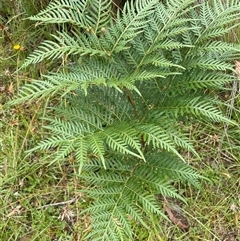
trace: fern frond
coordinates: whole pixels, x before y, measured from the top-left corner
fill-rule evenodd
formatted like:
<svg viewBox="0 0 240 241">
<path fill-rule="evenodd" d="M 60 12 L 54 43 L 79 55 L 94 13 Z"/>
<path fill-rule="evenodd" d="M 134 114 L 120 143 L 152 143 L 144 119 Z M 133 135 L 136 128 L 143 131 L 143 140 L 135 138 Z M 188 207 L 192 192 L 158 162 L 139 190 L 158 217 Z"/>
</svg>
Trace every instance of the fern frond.
<svg viewBox="0 0 240 241">
<path fill-rule="evenodd" d="M 53 136 L 39 142 L 37 146 L 30 150 L 31 151 L 33 151 L 39 149 L 41 150 L 54 148 L 65 144 L 70 140 L 67 138 L 64 137 L 66 136 L 56 135 L 58 136 Z"/>
<path fill-rule="evenodd" d="M 106 119 L 104 118 L 103 114 L 99 113 L 98 117 L 97 115 L 97 111 L 94 112 L 94 109 L 92 112 L 77 108 L 68 108 L 60 107 L 56 109 L 55 110 L 56 115 L 60 116 L 65 119 L 62 121 L 69 122 L 71 124 L 67 124 L 69 127 L 67 127 L 72 129 L 72 128 L 76 129 L 74 134 L 87 133 L 92 133 L 92 131 L 101 131 L 103 123 L 106 123 Z M 76 126 L 73 124 L 78 123 Z M 72 123 L 71 127 L 70 126 Z"/>
<path fill-rule="evenodd" d="M 96 34 L 102 32 L 103 28 L 105 29 L 108 25 L 110 23 L 111 15 L 111 1 L 107 0 L 100 0 L 98 1 L 92 1 L 91 4 L 91 11 L 89 11 L 87 17 L 86 15 L 87 23 L 91 31 L 92 31 Z"/>
<path fill-rule="evenodd" d="M 52 82 L 44 81 L 43 81 L 37 80 L 39 81 L 34 81 L 30 84 L 26 84 L 20 91 L 19 95 L 18 96 L 19 98 L 9 102 L 10 105 L 18 104 L 26 101 L 30 101 L 36 98 L 40 98 L 39 99 L 43 98 L 47 96 L 50 96 L 54 94 L 60 89 L 64 88 L 64 86 L 59 87 L 58 85 L 59 89 L 56 88 L 56 84 L 55 86 Z M 66 86 L 66 83 L 63 84 Z"/>
<path fill-rule="evenodd" d="M 130 4 L 127 0 L 122 12 L 122 16 L 120 19 L 120 13 L 117 14 L 118 17 L 115 22 L 112 21 L 109 29 L 106 29 L 105 35 L 101 40 L 102 44 L 108 51 L 111 55 L 114 53 L 118 53 L 130 47 L 126 45 L 129 42 L 141 32 L 143 27 L 148 21 L 146 18 L 147 16 L 151 16 L 154 10 L 154 8 L 158 1 L 156 0 L 136 0 L 135 2 L 131 1 Z"/>
<path fill-rule="evenodd" d="M 152 144 L 154 148 L 161 148 L 162 150 L 166 150 L 172 152 L 182 159 L 183 160 L 184 160 L 182 156 L 180 155 L 176 149 L 175 144 L 169 134 L 163 129 L 160 126 L 152 124 L 141 124 L 136 127 L 142 134 L 144 138 L 144 140 L 148 145 Z"/>
<path fill-rule="evenodd" d="M 187 99 L 187 98 L 183 101 L 173 102 L 172 100 L 171 107 L 167 105 L 167 101 L 163 103 L 163 106 L 158 108 L 164 113 L 169 114 L 171 115 L 169 116 L 175 116 L 173 117 L 178 118 L 178 116 L 184 116 L 186 117 L 187 115 L 191 116 L 195 116 L 199 118 L 205 118 L 215 122 L 226 122 L 234 124 L 234 123 L 227 118 L 215 107 L 211 104 L 212 100 L 208 99 L 204 100 L 201 100 L 201 97 L 194 97 L 196 98 L 191 98 Z"/>
<path fill-rule="evenodd" d="M 71 36 L 69 34 L 57 32 L 58 35 L 51 35 L 56 40 L 47 40 L 41 43 L 37 50 L 36 50 L 31 54 L 29 56 L 25 62 L 20 68 L 24 68 L 31 64 L 35 64 L 40 62 L 45 59 L 56 59 L 61 57 L 65 55 L 93 55 L 104 56 L 109 55 L 103 50 L 99 46 L 98 40 L 96 36 L 92 34 L 88 34 L 88 37 L 82 35 L 81 38 L 75 39 Z M 98 48 L 91 47 L 91 40 L 98 46 Z"/>
<path fill-rule="evenodd" d="M 213 3 L 212 6 L 207 2 L 200 5 L 200 14 L 199 19 L 200 19 L 203 26 L 199 36 L 198 37 L 197 42 L 200 41 L 205 41 L 216 38 L 216 37 L 220 37 L 224 35 L 229 32 L 232 28 L 236 27 L 240 23 L 236 23 L 236 19 L 238 19 L 240 15 L 240 11 L 239 13 L 240 7 L 239 2 L 235 1 L 227 1 L 224 5 L 222 1 L 214 1 L 214 5 Z"/>
<path fill-rule="evenodd" d="M 156 9 L 153 15 L 149 17 L 149 22 L 144 30 L 145 39 L 148 40 L 147 44 L 147 48 L 145 49 L 145 53 L 139 63 L 141 66 L 147 56 L 154 51 L 156 51 L 159 49 L 166 49 L 170 50 L 171 49 L 184 47 L 182 43 L 178 42 L 170 37 L 174 37 L 189 30 L 186 27 L 181 25 L 181 21 L 178 20 L 181 16 L 183 9 L 188 9 L 189 12 L 191 8 L 190 5 L 194 2 L 191 0 L 187 1 L 178 1 L 182 3 L 176 7 L 172 7 L 169 9 L 162 3 L 156 4 Z M 174 1 L 170 1 L 169 4 L 175 4 Z M 175 32 L 172 27 L 174 24 Z"/>
<path fill-rule="evenodd" d="M 223 52 L 227 52 L 232 51 L 239 52 L 240 47 L 237 45 L 220 41 L 210 41 L 212 42 L 207 42 L 207 43 L 197 47 L 195 49 L 200 52 L 208 52 L 206 53 L 212 52 L 222 54 Z"/>
<path fill-rule="evenodd" d="M 21 88 L 19 93 L 18 95 L 18 99 L 9 102 L 9 104 L 18 104 L 27 101 L 32 101 L 32 100 L 37 98 L 39 100 L 46 97 L 52 96 L 58 93 L 62 93 L 62 97 L 73 90 L 78 89 L 81 84 L 81 82 L 76 82 L 76 80 L 71 78 L 71 76 L 65 76 L 68 78 L 64 80 L 66 81 L 62 81 L 62 76 L 61 74 L 59 75 L 54 75 L 42 76 L 46 78 L 45 80 L 33 80 L 31 84 L 27 84 Z"/>
<path fill-rule="evenodd" d="M 78 173 L 79 175 L 82 171 L 83 166 L 86 162 L 87 158 L 88 146 L 88 141 L 86 137 L 85 136 L 81 136 L 76 139 L 74 143 L 75 145 L 75 155 L 77 162 L 78 169 Z"/>
<path fill-rule="evenodd" d="M 128 125 L 126 129 L 126 124 L 122 125 L 116 129 L 112 127 L 105 129 L 107 130 L 102 133 L 104 135 L 106 143 L 112 150 L 119 152 L 123 154 L 129 154 L 141 159 L 145 160 L 143 155 L 140 149 L 140 145 L 138 140 L 136 138 L 136 133 L 131 131 L 133 136 L 130 136 L 129 130 Z M 137 150 L 138 154 L 131 150 L 129 147 L 133 148 L 133 150 Z M 119 132 L 121 132 L 120 136 Z"/>
<path fill-rule="evenodd" d="M 75 25 L 81 27 L 85 28 L 86 24 L 85 16 L 84 16 L 87 11 L 89 11 L 89 2 L 88 0 L 82 1 L 77 1 L 71 2 L 73 1 L 59 0 L 55 0 L 50 2 L 50 3 L 45 9 L 41 11 L 36 15 L 29 18 L 31 20 L 38 21 L 46 23 L 54 23 L 58 24 L 65 23 L 70 23 Z"/>
<path fill-rule="evenodd" d="M 187 150 L 199 158 L 190 140 L 182 132 L 182 121 L 193 122 L 197 121 L 234 123 L 224 116 L 217 107 L 221 105 L 216 99 L 213 90 L 225 89 L 227 84 L 235 80 L 233 61 L 240 57 L 239 45 L 224 42 L 222 36 L 234 27 L 240 24 L 236 19 L 240 17 L 240 5 L 238 0 L 214 1 L 204 1 L 196 5 L 196 0 L 132 0 L 126 1 L 122 11 L 118 10 L 114 20 L 111 16 L 111 1 L 99 0 L 54 0 L 47 8 L 31 19 L 45 23 L 56 23 L 60 30 L 52 35 L 51 40 L 44 41 L 26 60 L 22 68 L 46 59 L 53 60 L 63 57 L 71 62 L 58 72 L 43 76 L 43 80 L 37 80 L 22 87 L 18 97 L 9 104 L 15 104 L 58 95 L 60 104 L 50 109 L 46 128 L 49 132 L 50 137 L 40 142 L 33 150 L 56 150 L 55 156 L 50 164 L 75 156 L 74 160 L 79 170 L 78 175 L 88 188 L 81 191 L 86 193 L 92 201 L 83 212 L 88 213 L 92 219 L 92 229 L 85 238 L 92 241 L 119 241 L 135 239 L 134 225 L 139 224 L 147 231 L 154 215 L 166 218 L 155 195 L 167 196 L 184 200 L 174 187 L 172 182 L 190 183 L 199 188 L 202 176 L 184 162 L 183 150 Z M 64 27 L 71 25 L 70 29 Z"/>
<path fill-rule="evenodd" d="M 158 168 L 159 174 L 160 175 L 166 176 L 170 178 L 175 177 L 179 180 L 183 181 L 184 182 L 188 182 L 188 181 L 193 185 L 197 187 L 201 187 L 200 186 L 199 180 L 204 179 L 204 177 L 200 175 L 197 171 L 193 169 L 189 166 L 185 164 L 181 161 L 176 159 L 176 157 L 168 153 L 162 153 L 160 156 L 156 155 L 157 154 L 148 157 L 149 162 L 145 165 L 149 165 L 149 168 Z"/>
<path fill-rule="evenodd" d="M 188 72 L 183 73 L 181 80 L 179 79 L 178 89 L 183 93 L 186 92 L 186 89 L 192 90 L 205 89 L 224 89 L 226 85 L 227 84 L 233 81 L 235 77 L 231 74 L 232 75 L 225 73 L 214 71 L 216 72 L 212 72 L 206 73 L 208 72 L 202 72 L 198 69 L 192 69 L 191 72 L 187 71 Z"/>
<path fill-rule="evenodd" d="M 131 214 L 131 218 L 138 222 L 144 227 L 148 229 L 148 214 L 153 213 L 164 216 L 166 218 L 162 212 L 155 196 L 157 194 L 174 197 L 181 198 L 170 184 L 168 178 L 172 180 L 175 177 L 185 181 L 190 177 L 194 184 L 199 185 L 197 179 L 202 177 L 198 173 L 185 164 L 178 160 L 177 163 L 174 156 L 166 153 L 160 153 L 154 156 L 147 156 L 147 163 L 137 161 L 130 158 L 128 162 L 120 157 L 113 162 L 106 161 L 107 172 L 102 172 L 103 170 L 99 169 L 99 165 L 97 160 L 93 160 L 83 167 L 85 168 L 81 176 L 89 183 L 97 188 L 91 189 L 86 191 L 94 200 L 92 204 L 83 213 L 90 213 L 93 219 L 92 228 L 97 231 L 92 232 L 87 236 L 93 240 L 113 240 L 110 238 L 114 237 L 114 240 L 120 240 L 125 235 L 132 237 L 133 232 L 132 222 L 128 219 Z M 119 232 L 124 235 L 119 237 Z"/>
<path fill-rule="evenodd" d="M 73 27 L 77 27 L 85 30 L 93 32 L 95 34 L 100 33 L 102 28 L 106 27 L 109 23 L 111 18 L 110 10 L 111 12 L 111 1 L 106 0 L 92 1 L 86 0 L 80 1 L 76 1 L 56 0 L 51 2 L 46 8 L 36 15 L 29 18 L 30 20 L 39 21 L 45 23 L 55 23 L 57 24 L 68 23 L 72 24 Z"/>
<path fill-rule="evenodd" d="M 224 71 L 231 70 L 232 72 L 232 65 L 224 62 L 220 60 L 218 60 L 212 57 L 206 56 L 202 56 L 204 57 L 190 59 L 188 64 L 187 64 L 186 68 L 197 68 L 202 69 L 219 70 Z"/>
<path fill-rule="evenodd" d="M 94 155 L 98 155 L 97 156 L 101 161 L 104 167 L 105 168 L 106 168 L 105 159 L 104 160 L 105 149 L 101 134 L 102 133 L 97 133 L 88 137 L 88 140 L 89 148 Z"/>
</svg>

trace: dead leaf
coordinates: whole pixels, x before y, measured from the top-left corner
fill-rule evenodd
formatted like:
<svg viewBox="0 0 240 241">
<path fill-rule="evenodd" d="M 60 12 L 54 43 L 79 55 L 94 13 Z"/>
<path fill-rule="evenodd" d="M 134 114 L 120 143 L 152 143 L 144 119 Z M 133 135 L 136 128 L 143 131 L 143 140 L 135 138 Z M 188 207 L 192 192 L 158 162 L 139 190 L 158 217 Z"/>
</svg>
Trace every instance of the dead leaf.
<svg viewBox="0 0 240 241">
<path fill-rule="evenodd" d="M 18 126 L 19 124 L 18 120 L 13 120 L 11 123 L 12 126 Z"/>
<path fill-rule="evenodd" d="M 11 212 L 6 215 L 7 218 L 9 218 L 9 217 L 17 215 L 21 213 L 21 206 L 19 205 L 15 207 Z"/>
<path fill-rule="evenodd" d="M 13 89 L 13 83 L 12 83 L 8 86 L 7 91 L 7 92 L 13 94 L 14 90 Z"/>
<path fill-rule="evenodd" d="M 18 240 L 21 241 L 29 241 L 33 240 L 32 237 L 33 239 L 33 234 L 27 234 L 23 236 Z"/>
<path fill-rule="evenodd" d="M 166 198 L 164 198 L 164 208 L 166 211 L 170 220 L 180 228 L 184 231 L 188 231 L 189 229 L 189 225 L 187 220 L 186 217 L 183 216 L 183 214 L 172 208 L 171 207 L 171 203 L 170 205 Z"/>
<path fill-rule="evenodd" d="M 6 88 L 5 86 L 0 86 L 0 92 L 4 92 Z"/>
<path fill-rule="evenodd" d="M 235 69 L 238 76 L 239 79 L 240 77 L 240 62 L 239 61 L 235 61 Z"/>
</svg>

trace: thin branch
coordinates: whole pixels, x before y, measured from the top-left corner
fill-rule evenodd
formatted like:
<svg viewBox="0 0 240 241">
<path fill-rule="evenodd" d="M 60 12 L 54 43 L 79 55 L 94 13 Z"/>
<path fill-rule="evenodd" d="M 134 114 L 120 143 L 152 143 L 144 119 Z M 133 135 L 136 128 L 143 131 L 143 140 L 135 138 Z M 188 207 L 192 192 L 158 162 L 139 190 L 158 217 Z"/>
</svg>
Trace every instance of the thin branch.
<svg viewBox="0 0 240 241">
<path fill-rule="evenodd" d="M 39 207 L 37 207 L 37 210 L 50 207 L 55 206 L 60 206 L 68 204 L 71 204 L 78 200 L 78 197 L 76 197 L 74 198 L 66 201 L 60 202 L 47 204 Z"/>
<path fill-rule="evenodd" d="M 7 32 L 6 27 L 2 24 L 0 22 L 0 27 L 2 30 L 4 35 L 11 44 L 14 45 L 8 33 Z"/>
</svg>

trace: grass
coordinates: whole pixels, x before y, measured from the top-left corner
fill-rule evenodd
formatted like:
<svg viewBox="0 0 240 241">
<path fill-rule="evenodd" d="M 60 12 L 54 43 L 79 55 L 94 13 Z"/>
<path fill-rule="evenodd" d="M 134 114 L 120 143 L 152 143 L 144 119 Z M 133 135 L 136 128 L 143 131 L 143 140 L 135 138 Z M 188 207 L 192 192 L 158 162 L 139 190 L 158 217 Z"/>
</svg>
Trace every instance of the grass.
<svg viewBox="0 0 240 241">
<path fill-rule="evenodd" d="M 89 229 L 90 218 L 86 216 L 79 216 L 80 211 L 88 205 L 89 201 L 80 191 L 84 186 L 75 175 L 74 159 L 67 160 L 63 163 L 55 163 L 50 166 L 51 158 L 50 153 L 40 153 L 26 154 L 26 151 L 33 147 L 46 133 L 42 127 L 44 124 L 41 118 L 45 115 L 44 106 L 48 100 L 35 102 L 30 105 L 23 105 L 8 109 L 4 108 L 5 103 L 16 95 L 21 85 L 33 78 L 38 78 L 51 64 L 35 66 L 27 72 L 15 72 L 29 52 L 36 48 L 39 42 L 54 29 L 38 29 L 30 22 L 24 18 L 35 13 L 45 6 L 50 1 L 10 1 L 10 5 L 0 4 L 1 21 L 11 41 L 7 37 L 3 30 L 1 31 L 0 42 L 1 46 L 0 53 L 1 58 L 0 65 L 1 72 L 0 79 L 0 231 L 0 240 L 6 241 L 51 240 L 83 240 Z M 182 204 L 175 200 L 169 200 L 176 208 L 181 209 L 190 226 L 188 231 L 181 230 L 174 224 L 160 219 L 150 232 L 136 227 L 136 233 L 139 241 L 153 241 L 157 240 L 164 241 L 198 241 L 232 241 L 240 240 L 240 156 L 239 152 L 240 140 L 239 130 L 236 126 L 212 125 L 207 126 L 199 123 L 185 127 L 202 159 L 201 163 L 186 153 L 187 161 L 212 181 L 203 183 L 203 190 L 196 190 L 189 186 L 179 186 L 179 191 L 186 197 L 188 204 Z M 223 97 L 230 106 L 225 111 L 231 114 L 231 118 L 239 123 L 239 112 L 240 108 L 239 85 L 236 85 L 237 92 L 223 92 Z M 17 51 L 13 49 L 13 44 L 19 44 L 25 47 L 24 51 Z M 240 42 L 236 32 L 228 37 Z"/>
</svg>

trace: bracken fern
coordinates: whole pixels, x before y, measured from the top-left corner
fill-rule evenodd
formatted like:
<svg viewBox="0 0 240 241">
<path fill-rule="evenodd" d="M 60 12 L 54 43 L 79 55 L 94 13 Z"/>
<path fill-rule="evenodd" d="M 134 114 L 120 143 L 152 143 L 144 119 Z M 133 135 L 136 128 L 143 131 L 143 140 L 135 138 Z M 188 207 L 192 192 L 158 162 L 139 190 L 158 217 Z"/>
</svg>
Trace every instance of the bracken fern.
<svg viewBox="0 0 240 241">
<path fill-rule="evenodd" d="M 69 65 L 65 66 L 62 71 L 50 73 L 41 80 L 36 80 L 22 87 L 18 98 L 12 101 L 11 104 L 52 96 L 56 94 L 61 95 L 59 106 L 54 107 L 54 116 L 49 113 L 47 129 L 53 134 L 32 150 L 41 149 L 58 148 L 53 162 L 61 160 L 74 152 L 79 170 L 79 177 L 86 181 L 87 187 L 85 191 L 93 201 L 85 211 L 92 216 L 92 231 L 87 235 L 86 240 L 134 240 L 133 226 L 137 223 L 149 230 L 150 215 L 164 215 L 156 199 L 157 194 L 183 199 L 172 186 L 172 182 L 178 180 L 199 186 L 200 175 L 184 162 L 184 158 L 179 151 L 184 149 L 199 157 L 188 138 L 182 133 L 180 122 L 195 120 L 218 122 L 230 122 L 216 107 L 219 102 L 212 94 L 211 90 L 225 88 L 226 84 L 235 80 L 233 66 L 233 61 L 239 57 L 240 47 L 232 43 L 223 42 L 221 37 L 239 24 L 240 5 L 238 0 L 214 1 L 210 5 L 207 0 L 198 5 L 195 0 L 170 0 L 162 2 L 157 0 L 145 0 L 127 1 L 122 11 L 118 10 L 115 19 L 111 13 L 111 1 L 101 0 L 55 0 L 47 8 L 31 19 L 37 21 L 65 26 L 70 25 L 71 29 L 62 27 L 60 31 L 52 35 L 53 39 L 44 41 L 26 60 L 21 69 L 46 59 L 64 58 L 69 60 Z"/>
</svg>

